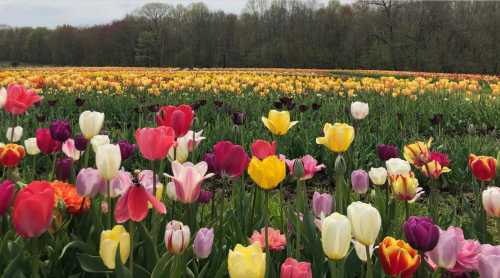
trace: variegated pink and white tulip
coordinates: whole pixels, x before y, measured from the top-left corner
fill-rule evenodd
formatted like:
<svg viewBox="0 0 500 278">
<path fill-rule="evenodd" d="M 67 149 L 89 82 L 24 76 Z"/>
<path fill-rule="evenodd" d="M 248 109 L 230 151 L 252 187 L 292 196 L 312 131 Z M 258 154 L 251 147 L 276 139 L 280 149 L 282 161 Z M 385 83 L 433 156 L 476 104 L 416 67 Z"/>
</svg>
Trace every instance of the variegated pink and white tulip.
<svg viewBox="0 0 500 278">
<path fill-rule="evenodd" d="M 175 188 L 177 200 L 182 203 L 189 204 L 197 201 L 200 195 L 202 182 L 206 179 L 211 177 L 215 174 L 212 173 L 206 174 L 208 170 L 208 166 L 206 162 L 202 161 L 195 165 L 189 161 L 183 164 L 173 160 L 172 165 L 173 176 L 167 175 L 168 177 L 172 178 Z"/>
<path fill-rule="evenodd" d="M 62 150 L 65 155 L 70 158 L 74 161 L 80 160 L 81 152 L 75 148 L 75 142 L 71 137 L 64 142 L 62 146 Z"/>
</svg>

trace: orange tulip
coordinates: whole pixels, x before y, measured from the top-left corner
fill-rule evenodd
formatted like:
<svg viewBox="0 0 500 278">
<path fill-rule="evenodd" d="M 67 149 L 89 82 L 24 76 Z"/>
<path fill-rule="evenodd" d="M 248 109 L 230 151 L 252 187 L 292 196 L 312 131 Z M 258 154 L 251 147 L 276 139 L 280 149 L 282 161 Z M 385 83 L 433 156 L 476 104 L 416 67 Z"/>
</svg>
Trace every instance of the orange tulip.
<svg viewBox="0 0 500 278">
<path fill-rule="evenodd" d="M 8 145 L 0 146 L 0 165 L 2 165 L 5 167 L 10 167 L 8 168 L 16 167 L 24 157 L 25 155 L 25 150 L 23 146 L 15 144 L 6 144 Z"/>
<path fill-rule="evenodd" d="M 383 241 L 379 245 L 378 251 L 381 263 L 384 270 L 387 274 L 394 277 L 410 278 L 419 266 L 421 262 L 421 257 L 409 244 L 402 240 L 397 240 L 392 237 L 385 237 Z"/>
<path fill-rule="evenodd" d="M 472 172 L 475 177 L 480 181 L 489 181 L 495 178 L 496 174 L 496 164 L 497 162 L 495 158 L 487 156 L 477 156 L 473 154 L 469 154 L 468 165 Z"/>
</svg>

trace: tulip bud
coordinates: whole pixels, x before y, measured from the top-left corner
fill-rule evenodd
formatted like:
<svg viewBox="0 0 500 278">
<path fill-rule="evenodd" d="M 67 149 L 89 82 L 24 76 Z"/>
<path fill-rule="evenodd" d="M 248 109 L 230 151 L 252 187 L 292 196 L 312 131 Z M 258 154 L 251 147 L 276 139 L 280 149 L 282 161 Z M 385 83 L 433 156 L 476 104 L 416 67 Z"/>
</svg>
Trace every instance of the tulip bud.
<svg viewBox="0 0 500 278">
<path fill-rule="evenodd" d="M 166 224 L 165 240 L 165 244 L 167 249 L 169 253 L 177 255 L 183 253 L 186 248 L 188 247 L 190 239 L 190 231 L 189 227 L 185 225 L 181 222 L 173 220 Z"/>
<path fill-rule="evenodd" d="M 79 134 L 74 137 L 75 147 L 77 150 L 81 151 L 85 151 L 89 142 L 83 135 Z"/>
<path fill-rule="evenodd" d="M 22 137 L 23 133 L 23 129 L 21 126 L 17 126 L 14 128 L 10 127 L 7 129 L 6 136 L 7 140 L 11 142 L 18 142 Z"/>
<path fill-rule="evenodd" d="M 75 145 L 75 141 L 71 138 L 70 138 L 64 142 L 62 146 L 62 150 L 65 155 L 70 158 L 74 161 L 76 161 L 80 159 L 81 151 L 78 150 Z"/>
<path fill-rule="evenodd" d="M 20 145 L 14 144 L 8 144 L 6 145 L 0 146 L 0 165 L 1 165 L 8 168 L 13 168 L 18 166 L 21 161 L 25 156 L 26 153 L 24 147 Z"/>
<path fill-rule="evenodd" d="M 2 217 L 6 212 L 9 207 L 14 196 L 15 189 L 15 185 L 12 181 L 8 180 L 6 180 L 1 183 L 0 184 L 0 217 Z"/>
<path fill-rule="evenodd" d="M 341 260 L 346 256 L 349 249 L 352 236 L 351 233 L 351 224 L 346 216 L 338 213 L 333 213 L 333 214 L 323 219 L 321 227 L 321 239 L 323 250 L 327 257 L 333 260 Z"/>
<path fill-rule="evenodd" d="M 333 200 L 333 196 L 327 193 L 320 194 L 319 192 L 314 192 L 312 202 L 312 209 L 315 216 L 319 218 L 322 218 L 328 215 L 332 212 Z"/>
<path fill-rule="evenodd" d="M 368 103 L 360 102 L 353 102 L 351 105 L 351 114 L 353 118 L 357 120 L 361 120 L 365 118 L 369 113 L 369 107 Z"/>
<path fill-rule="evenodd" d="M 369 176 L 373 184 L 376 185 L 381 186 L 385 184 L 387 180 L 387 171 L 384 167 L 374 168 L 372 167 L 369 172 Z"/>
<path fill-rule="evenodd" d="M 50 133 L 53 139 L 54 139 L 60 142 L 65 142 L 71 135 L 71 127 L 68 121 L 66 120 L 56 120 L 51 123 L 50 128 Z"/>
<path fill-rule="evenodd" d="M 294 159 L 293 169 L 293 173 L 295 178 L 299 179 L 303 177 L 305 174 L 304 165 L 301 159 L 296 159 L 295 161 Z"/>
<path fill-rule="evenodd" d="M 500 188 L 498 187 L 488 187 L 487 189 L 482 192 L 482 199 L 483 207 L 488 215 L 492 217 L 500 218 Z"/>
<path fill-rule="evenodd" d="M 57 158 L 55 172 L 57 180 L 64 181 L 68 181 L 71 175 L 71 172 L 73 164 L 73 160 L 70 158 L 59 158 L 58 160 Z"/>
<path fill-rule="evenodd" d="M 120 149 L 122 160 L 126 160 L 134 154 L 135 149 L 135 145 L 130 143 L 126 140 L 121 140 L 117 143 L 120 148 Z"/>
<path fill-rule="evenodd" d="M 172 200 L 173 201 L 177 201 L 176 188 L 174 182 L 169 182 L 167 185 L 166 190 L 168 198 Z"/>
<path fill-rule="evenodd" d="M 90 111 L 85 111 L 80 114 L 79 121 L 80 129 L 85 138 L 89 140 L 91 139 L 99 133 L 103 125 L 105 115 L 102 113 Z"/>
<path fill-rule="evenodd" d="M 0 89 L 0 109 L 2 109 L 4 107 L 7 100 L 7 90 L 3 87 L 1 88 Z"/>
<path fill-rule="evenodd" d="M 97 150 L 96 155 L 96 165 L 99 172 L 102 177 L 106 180 L 110 180 L 117 175 L 119 169 L 121 164 L 121 155 L 119 146 L 110 144 L 100 146 Z"/>
<path fill-rule="evenodd" d="M 125 264 L 129 256 L 131 251 L 130 246 L 131 239 L 129 234 L 126 230 L 122 225 L 115 225 L 112 230 L 106 230 L 102 231 L 100 239 L 100 243 L 99 254 L 102 259 L 105 266 L 110 269 L 115 269 L 116 265 L 116 253 L 119 248 L 120 252 L 119 256 L 122 263 Z"/>
<path fill-rule="evenodd" d="M 369 177 L 367 172 L 363 170 L 356 170 L 352 172 L 351 177 L 351 181 L 352 187 L 355 192 L 359 194 L 364 194 L 368 191 L 369 187 Z"/>
<path fill-rule="evenodd" d="M 201 228 L 197 233 L 193 242 L 193 251 L 197 258 L 204 259 L 208 258 L 212 250 L 213 243 L 214 239 L 214 231 L 213 229 Z"/>
<path fill-rule="evenodd" d="M 342 155 L 338 155 L 335 161 L 335 173 L 338 175 L 343 175 L 344 172 L 345 174 L 346 168 L 346 164 L 345 160 Z"/>
<path fill-rule="evenodd" d="M 34 156 L 40 153 L 40 150 L 37 145 L 36 138 L 29 138 L 24 141 L 24 143 L 27 154 Z"/>
<path fill-rule="evenodd" d="M 352 232 L 354 239 L 355 239 L 366 246 L 372 245 L 375 241 L 379 233 L 381 225 L 381 218 L 380 214 L 376 208 L 369 204 L 357 201 L 350 204 L 347 209 L 347 213 L 348 217 L 351 222 L 352 226 Z"/>
</svg>

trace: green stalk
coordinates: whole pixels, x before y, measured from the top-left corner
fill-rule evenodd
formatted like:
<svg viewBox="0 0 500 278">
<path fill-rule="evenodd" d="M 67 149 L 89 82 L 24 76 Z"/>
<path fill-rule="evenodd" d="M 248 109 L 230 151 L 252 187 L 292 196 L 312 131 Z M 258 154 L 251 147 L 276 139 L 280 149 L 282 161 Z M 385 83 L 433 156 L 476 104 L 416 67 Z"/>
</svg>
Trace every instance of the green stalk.
<svg viewBox="0 0 500 278">
<path fill-rule="evenodd" d="M 87 168 L 88 166 L 89 158 L 91 149 L 89 145 L 90 145 L 90 142 L 88 142 L 84 155 L 84 163 L 83 168 Z"/>
<path fill-rule="evenodd" d="M 498 218 L 496 219 L 496 223 L 497 233 L 499 237 L 500 235 L 500 218 Z"/>
<path fill-rule="evenodd" d="M 336 278 L 337 276 L 337 265 L 336 261 L 332 260 L 329 260 L 330 277 L 332 278 Z"/>
<path fill-rule="evenodd" d="M 132 220 L 129 220 L 129 225 L 130 243 L 130 253 L 129 266 L 129 270 L 133 277 L 134 271 L 134 227 L 135 229 L 134 224 Z"/>
<path fill-rule="evenodd" d="M 51 171 L 49 175 L 48 181 L 53 181 L 54 171 L 55 173 L 55 167 L 57 159 L 57 153 L 54 153 L 53 158 L 52 166 Z"/>
<path fill-rule="evenodd" d="M 112 212 L 111 195 L 111 186 L 110 181 L 107 181 L 107 193 L 108 211 L 108 218 L 107 216 L 108 224 L 107 222 L 108 229 L 112 229 Z"/>
<path fill-rule="evenodd" d="M 36 170 L 37 168 L 36 163 L 37 165 L 36 161 L 37 163 L 36 158 L 36 156 L 33 156 L 32 159 L 33 159 L 32 164 L 33 170 L 32 174 L 32 178 L 33 180 L 36 176 Z"/>
<path fill-rule="evenodd" d="M 409 218 L 410 215 L 409 202 L 407 201 L 404 202 L 405 208 L 405 218 L 404 222 L 405 221 Z"/>
<path fill-rule="evenodd" d="M 365 248 L 367 256 L 367 267 L 366 278 L 372 278 L 373 276 L 372 263 L 370 255 L 370 247 L 367 245 L 365 245 Z"/>
<path fill-rule="evenodd" d="M 441 272 L 442 272 L 441 268 L 437 268 L 434 272 L 432 276 L 432 278 L 440 278 L 441 276 Z"/>
<path fill-rule="evenodd" d="M 32 272 L 31 276 L 32 278 L 36 278 L 40 277 L 39 272 L 40 272 L 39 257 L 40 256 L 39 252 L 38 241 L 39 239 L 36 237 L 35 236 L 32 240 Z"/>
<path fill-rule="evenodd" d="M 267 278 L 269 277 L 270 259 L 270 254 L 268 240 L 269 217 L 269 192 L 267 189 L 265 192 L 265 208 L 264 212 L 265 226 L 265 235 L 264 239 L 265 243 L 266 258 L 265 277 Z"/>
</svg>

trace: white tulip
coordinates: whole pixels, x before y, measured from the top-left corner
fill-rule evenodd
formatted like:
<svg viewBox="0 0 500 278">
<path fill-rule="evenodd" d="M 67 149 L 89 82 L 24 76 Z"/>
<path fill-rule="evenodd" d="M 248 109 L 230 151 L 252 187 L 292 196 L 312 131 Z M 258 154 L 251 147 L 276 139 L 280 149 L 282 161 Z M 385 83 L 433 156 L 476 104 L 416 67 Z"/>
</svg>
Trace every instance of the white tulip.
<svg viewBox="0 0 500 278">
<path fill-rule="evenodd" d="M 83 135 L 89 140 L 98 134 L 102 128 L 105 116 L 104 113 L 97 112 L 93 111 L 85 111 L 81 113 L 79 117 L 79 121 L 80 129 Z"/>
<path fill-rule="evenodd" d="M 333 260 L 338 260 L 342 259 L 346 256 L 349 249 L 352 236 L 351 233 L 351 224 L 346 216 L 338 213 L 334 213 L 329 216 L 323 219 L 321 225 L 321 239 L 323 250 L 326 256 Z"/>
<path fill-rule="evenodd" d="M 482 200 L 483 206 L 488 215 L 492 217 L 500 217 L 500 188 L 498 187 L 492 187 L 488 187 L 488 188 L 482 192 Z"/>
<path fill-rule="evenodd" d="M 195 133 L 190 129 L 184 136 L 177 138 L 176 143 L 176 148 L 171 148 L 168 155 L 170 160 L 174 161 L 174 157 L 177 162 L 183 163 L 188 159 L 189 153 L 193 151 L 205 137 L 201 136 L 203 130 Z"/>
<path fill-rule="evenodd" d="M 352 241 L 356 254 L 361 261 L 365 262 L 367 261 L 366 250 L 366 249 L 365 245 L 362 244 L 355 240 L 352 240 Z M 372 257 L 374 248 L 372 243 L 369 248 L 370 252 L 370 258 Z"/>
<path fill-rule="evenodd" d="M 352 231 L 354 239 L 367 246 L 373 245 L 379 233 L 381 225 L 381 216 L 376 208 L 369 204 L 357 201 L 350 204 L 347 209 L 347 215 L 351 223 L 352 227 Z"/>
<path fill-rule="evenodd" d="M 7 93 L 6 89 L 2 87 L 1 89 L 0 87 L 0 109 L 1 109 L 5 106 L 7 99 Z"/>
<path fill-rule="evenodd" d="M 106 135 L 97 135 L 93 137 L 90 142 L 92 146 L 94 152 L 97 152 L 98 147 L 103 145 L 110 144 L 110 138 Z"/>
<path fill-rule="evenodd" d="M 74 140 L 71 137 L 64 142 L 62 146 L 62 150 L 65 155 L 70 158 L 74 161 L 76 161 L 80 159 L 81 153 L 80 151 L 76 149 Z"/>
<path fill-rule="evenodd" d="M 177 199 L 176 190 L 174 182 L 169 182 L 167 185 L 166 190 L 168 191 L 166 191 L 168 198 L 172 200 L 173 201 L 177 201 Z"/>
<path fill-rule="evenodd" d="M 386 165 L 387 171 L 389 176 L 395 176 L 399 175 L 403 176 L 407 176 L 409 175 L 411 171 L 411 167 L 408 161 L 400 159 L 401 158 L 392 158 L 386 161 Z"/>
<path fill-rule="evenodd" d="M 384 167 L 374 168 L 372 167 L 368 173 L 371 180 L 373 184 L 378 185 L 380 186 L 385 184 L 387 179 L 387 171 Z"/>
<path fill-rule="evenodd" d="M 6 137 L 8 141 L 14 142 L 18 142 L 22 137 L 23 133 L 23 128 L 20 126 L 16 126 L 14 129 L 11 127 L 8 128 L 6 133 Z"/>
<path fill-rule="evenodd" d="M 353 118 L 357 120 L 361 120 L 365 118 L 369 113 L 369 107 L 368 103 L 360 102 L 353 102 L 351 105 L 351 114 Z"/>
<path fill-rule="evenodd" d="M 120 168 L 121 160 L 121 154 L 120 149 L 118 145 L 109 144 L 105 144 L 98 147 L 96 154 L 96 166 L 99 172 L 104 179 L 108 181 L 112 179 L 117 175 Z"/>
<path fill-rule="evenodd" d="M 27 154 L 34 156 L 40 153 L 40 149 L 38 147 L 37 143 L 36 138 L 29 138 L 24 141 L 24 143 Z"/>
</svg>

